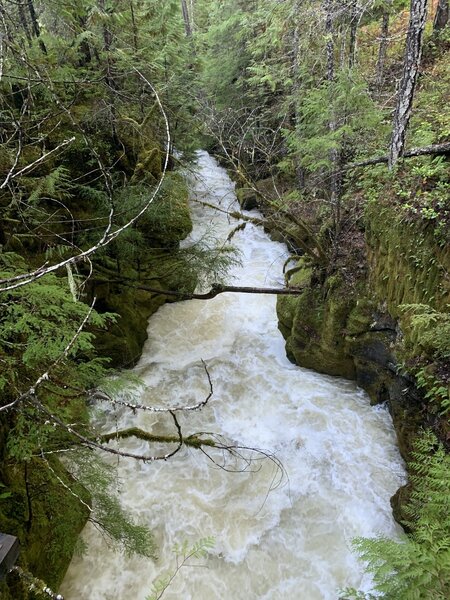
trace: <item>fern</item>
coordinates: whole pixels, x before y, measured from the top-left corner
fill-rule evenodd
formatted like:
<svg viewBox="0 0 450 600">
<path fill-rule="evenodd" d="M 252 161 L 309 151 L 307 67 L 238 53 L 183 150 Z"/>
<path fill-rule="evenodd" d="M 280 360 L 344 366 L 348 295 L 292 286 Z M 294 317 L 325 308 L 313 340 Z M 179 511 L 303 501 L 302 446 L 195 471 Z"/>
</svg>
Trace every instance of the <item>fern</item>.
<svg viewBox="0 0 450 600">
<path fill-rule="evenodd" d="M 70 172 L 63 166 L 59 166 L 46 176 L 34 182 L 33 190 L 29 196 L 28 201 L 28 205 L 35 205 L 40 198 L 44 196 L 55 198 L 61 200 L 68 198 L 71 194 L 72 185 Z"/>
<path fill-rule="evenodd" d="M 51 274 L 20 289 L 3 292 L 2 297 L 3 306 L 0 316 L 0 358 L 2 365 L 0 380 L 1 403 L 9 402 L 27 391 L 42 374 L 51 369 L 50 378 L 38 388 L 39 398 L 51 412 L 65 422 L 86 419 L 83 390 L 96 385 L 106 374 L 106 360 L 95 357 L 94 333 L 86 328 L 73 338 L 89 309 L 83 302 L 74 302 L 66 280 Z M 40 449 L 51 443 L 55 447 L 66 439 L 62 433 L 47 423 L 45 418 L 30 406 L 22 405 L 8 437 L 8 453 L 17 459 L 27 459 Z M 0 256 L 0 262 L 7 267 L 1 270 L 0 277 L 9 277 L 20 273 L 20 269 L 13 269 L 9 267 L 15 256 L 6 253 Z M 88 327 L 104 327 L 115 316 L 105 314 L 101 315 L 92 310 Z"/>
<path fill-rule="evenodd" d="M 436 358 L 446 359 L 450 358 L 450 314 L 436 311 L 427 304 L 409 304 L 400 306 L 405 316 L 403 320 L 406 325 L 411 329 L 411 337 L 414 343 Z"/>
<path fill-rule="evenodd" d="M 429 599 L 444 600 L 450 597 L 450 457 L 431 432 L 427 432 L 417 441 L 410 466 L 413 490 L 406 512 L 409 519 L 407 524 L 414 530 L 411 536 L 398 542 L 386 538 L 371 539 L 359 538 L 354 541 L 354 546 L 361 559 L 367 563 L 367 570 L 372 573 L 376 592 L 388 600 L 420 600 Z M 359 598 L 365 596 L 349 596 Z"/>
</svg>

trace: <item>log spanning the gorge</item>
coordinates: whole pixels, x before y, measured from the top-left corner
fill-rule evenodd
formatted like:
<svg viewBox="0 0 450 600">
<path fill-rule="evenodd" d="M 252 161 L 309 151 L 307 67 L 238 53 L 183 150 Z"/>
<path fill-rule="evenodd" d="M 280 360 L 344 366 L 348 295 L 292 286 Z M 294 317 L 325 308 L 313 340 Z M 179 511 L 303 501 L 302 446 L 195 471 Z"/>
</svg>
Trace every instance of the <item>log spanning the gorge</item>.
<svg viewBox="0 0 450 600">
<path fill-rule="evenodd" d="M 210 290 L 204 293 L 190 293 L 174 291 L 163 290 L 146 286 L 137 285 L 135 288 L 163 295 L 176 297 L 181 300 L 191 300 L 189 299 L 206 300 L 211 299 L 222 293 L 268 294 L 269 295 L 297 295 L 303 293 L 304 289 L 302 288 L 265 288 L 246 286 L 232 286 L 217 284 L 213 284 Z"/>
</svg>

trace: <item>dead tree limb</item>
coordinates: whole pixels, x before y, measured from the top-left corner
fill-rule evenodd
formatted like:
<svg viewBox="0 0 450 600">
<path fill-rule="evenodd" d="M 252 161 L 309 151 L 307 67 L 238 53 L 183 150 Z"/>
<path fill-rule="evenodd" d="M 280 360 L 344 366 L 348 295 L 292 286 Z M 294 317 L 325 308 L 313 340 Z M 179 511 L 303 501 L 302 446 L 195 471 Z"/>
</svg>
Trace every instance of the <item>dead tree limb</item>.
<svg viewBox="0 0 450 600">
<path fill-rule="evenodd" d="M 444 142 L 444 143 L 418 148 L 414 148 L 404 153 L 402 158 L 412 158 L 420 156 L 431 155 L 437 156 L 442 155 L 450 155 L 450 142 Z M 388 154 L 370 159 L 349 164 L 344 166 L 342 170 L 349 170 L 355 168 L 367 166 L 384 163 L 388 164 L 389 158 Z"/>
<path fill-rule="evenodd" d="M 204 399 L 194 404 L 168 407 L 158 407 L 130 402 L 114 397 L 99 389 L 90 390 L 88 393 L 89 400 L 98 401 L 105 401 L 113 405 L 124 407 L 130 409 L 134 412 L 139 410 L 156 413 L 190 412 L 199 410 L 206 406 L 214 392 L 211 377 L 206 364 L 203 358 L 201 361 L 207 377 L 209 388 L 209 393 Z"/>
<path fill-rule="evenodd" d="M 83 446 L 87 448 L 100 450 L 107 453 L 126 458 L 130 458 L 141 461 L 145 463 L 149 463 L 162 460 L 167 460 L 179 452 L 183 445 L 183 437 L 181 434 L 181 429 L 175 414 L 170 412 L 179 435 L 173 438 L 177 443 L 176 448 L 161 455 L 144 454 L 140 454 L 112 448 L 97 440 L 98 438 L 94 439 L 75 430 L 73 426 L 67 424 L 61 419 L 53 413 L 35 397 L 30 400 L 30 404 L 53 423 L 71 435 L 78 446 Z"/>
</svg>

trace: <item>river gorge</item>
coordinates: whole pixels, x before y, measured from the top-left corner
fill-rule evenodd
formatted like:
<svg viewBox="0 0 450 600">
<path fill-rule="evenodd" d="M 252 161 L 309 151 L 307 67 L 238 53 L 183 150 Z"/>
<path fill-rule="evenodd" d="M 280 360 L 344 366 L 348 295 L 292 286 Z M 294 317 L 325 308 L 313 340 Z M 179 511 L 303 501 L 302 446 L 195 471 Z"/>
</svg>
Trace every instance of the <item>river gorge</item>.
<svg viewBox="0 0 450 600">
<path fill-rule="evenodd" d="M 293 365 L 286 357 L 284 341 L 278 329 L 274 296 L 226 293 L 208 301 L 192 300 L 163 305 L 149 320 L 147 341 L 134 372 L 144 381 L 138 402 L 154 406 L 194 405 L 208 395 L 209 387 L 202 360 L 206 363 L 215 392 L 203 410 L 180 415 L 184 437 L 195 432 L 213 432 L 240 445 L 260 449 L 276 457 L 282 466 L 253 452 L 250 463 L 211 451 L 215 464 L 200 450 L 186 447 L 171 460 L 145 464 L 122 458 L 117 465 L 120 497 L 128 512 L 154 532 L 160 556 L 155 563 L 115 553 L 97 530 L 89 523 L 82 534 L 89 547 L 84 555 L 73 560 L 60 591 L 67 600 L 113 600 L 129 598 L 144 600 L 150 594 L 153 581 L 176 568 L 173 546 L 187 540 L 190 545 L 207 536 L 213 536 L 215 544 L 207 559 L 194 559 L 181 569 L 164 595 L 165 600 L 277 600 L 333 600 L 341 589 L 350 585 L 368 591 L 372 584 L 350 546 L 356 536 L 400 537 L 403 533 L 392 517 L 389 499 L 405 481 L 404 465 L 397 448 L 395 432 L 387 408 L 371 406 L 367 395 L 348 380 L 326 376 Z M 233 227 L 225 215 L 194 201 L 199 199 L 227 210 L 237 204 L 233 185 L 226 172 L 206 152 L 199 152 L 196 173 L 190 177 L 194 230 L 185 244 L 211 235 L 224 241 Z M 233 268 L 228 282 L 238 285 L 283 287 L 282 267 L 289 253 L 283 244 L 272 241 L 262 229 L 250 223 L 231 240 L 240 251 L 242 264 Z M 173 433 L 171 420 L 145 411 L 133 416 L 130 410 L 108 413 L 105 431 L 135 426 L 157 433 Z M 148 450 L 142 441 L 121 441 L 119 446 L 139 453 Z"/>
</svg>

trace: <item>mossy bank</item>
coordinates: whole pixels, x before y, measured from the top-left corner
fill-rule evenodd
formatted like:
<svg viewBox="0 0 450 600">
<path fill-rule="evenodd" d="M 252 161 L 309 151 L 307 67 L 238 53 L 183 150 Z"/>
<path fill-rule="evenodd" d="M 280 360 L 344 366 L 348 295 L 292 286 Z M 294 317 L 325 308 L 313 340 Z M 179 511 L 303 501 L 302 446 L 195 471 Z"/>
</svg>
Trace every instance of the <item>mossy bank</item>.
<svg viewBox="0 0 450 600">
<path fill-rule="evenodd" d="M 443 347 L 449 345 L 448 306 L 450 299 L 450 253 L 448 245 L 440 243 L 429 223 L 409 218 L 406 211 L 380 201 L 367 203 L 358 233 L 364 242 L 357 259 L 349 252 L 333 273 L 319 274 L 305 257 L 301 259 L 289 284 L 303 289 L 299 296 L 279 297 L 277 305 L 279 327 L 285 338 L 288 357 L 295 363 L 319 372 L 355 380 L 367 392 L 374 403 L 387 402 L 396 430 L 401 454 L 408 461 L 414 440 L 421 428 L 431 427 L 442 441 L 447 443 L 450 435 L 448 415 L 449 382 L 446 368 L 448 361 L 439 354 L 439 344 Z M 394 501 L 395 516 L 401 517 L 399 503 Z"/>
<path fill-rule="evenodd" d="M 121 367 L 133 365 L 139 358 L 147 333 L 147 320 L 166 300 L 163 290 L 192 290 L 195 285 L 195 277 L 186 269 L 177 253 L 179 243 L 192 229 L 185 180 L 179 175 L 170 171 L 166 176 L 162 191 L 149 210 L 124 239 L 110 248 L 107 254 L 96 257 L 86 291 L 86 300 L 91 301 L 95 296 L 97 312 L 114 312 L 116 321 L 105 330 L 92 328 L 96 336 L 95 343 L 99 356 L 107 357 L 111 366 Z M 23 461 L 17 461 L 8 457 L 7 446 L 13 423 L 5 418 L 0 424 L 0 531 L 17 536 L 20 541 L 21 549 L 18 564 L 56 590 L 62 581 L 76 546 L 78 537 L 89 515 L 79 498 L 88 500 L 86 491 L 70 477 L 57 458 L 50 455 L 49 460 L 36 457 Z M 29 600 L 42 597 L 30 591 L 28 586 L 11 573 L 5 581 L 0 582 L 0 600 Z M 84 410 L 76 417 L 86 421 L 88 413 Z M 151 193 L 142 184 L 138 193 Z M 160 172 L 160 162 L 155 169 Z"/>
</svg>

